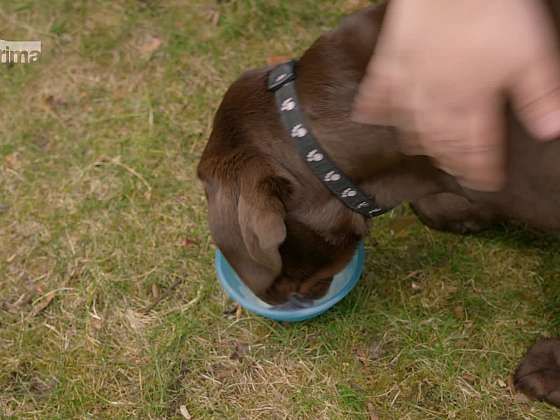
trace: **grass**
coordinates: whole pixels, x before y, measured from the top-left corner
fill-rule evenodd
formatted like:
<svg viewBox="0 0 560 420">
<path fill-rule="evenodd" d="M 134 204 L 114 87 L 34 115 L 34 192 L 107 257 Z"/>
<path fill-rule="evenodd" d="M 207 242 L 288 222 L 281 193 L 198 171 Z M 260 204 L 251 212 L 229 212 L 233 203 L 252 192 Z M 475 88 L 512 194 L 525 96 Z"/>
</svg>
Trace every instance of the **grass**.
<svg viewBox="0 0 560 420">
<path fill-rule="evenodd" d="M 376 223 L 367 242 L 367 270 L 358 288 L 332 311 L 313 321 L 284 326 L 234 309 L 215 281 L 212 244 L 207 230 L 205 197 L 195 177 L 195 167 L 208 136 L 212 117 L 225 89 L 244 69 L 263 65 L 269 55 L 297 54 L 346 13 L 367 2 L 338 0 L 133 1 L 1 0 L 0 5 L 0 35 L 6 39 L 42 39 L 44 52 L 36 65 L 0 65 L 0 416 L 22 418 L 182 418 L 267 419 L 546 419 L 558 417 L 558 412 L 544 405 L 520 400 L 510 389 L 508 379 L 526 348 L 539 337 L 558 334 L 560 296 L 558 238 L 512 228 L 500 228 L 482 235 L 463 237 L 429 231 L 403 207 Z"/>
</svg>

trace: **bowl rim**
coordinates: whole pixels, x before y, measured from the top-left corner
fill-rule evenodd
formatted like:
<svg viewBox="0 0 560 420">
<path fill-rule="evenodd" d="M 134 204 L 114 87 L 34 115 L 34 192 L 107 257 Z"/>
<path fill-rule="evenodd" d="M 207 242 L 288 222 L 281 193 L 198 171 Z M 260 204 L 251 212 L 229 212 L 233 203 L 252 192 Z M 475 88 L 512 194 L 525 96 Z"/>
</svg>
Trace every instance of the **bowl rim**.
<svg viewBox="0 0 560 420">
<path fill-rule="evenodd" d="M 290 311 L 262 307 L 244 299 L 229 283 L 224 272 L 224 262 L 235 272 L 227 260 L 218 248 L 216 248 L 215 259 L 215 265 L 218 279 L 229 297 L 246 309 L 255 314 L 277 321 L 301 321 L 313 318 L 322 314 L 334 306 L 345 297 L 349 294 L 351 290 L 355 287 L 362 274 L 364 265 L 365 253 L 364 245 L 363 241 L 359 241 L 354 254 L 350 263 L 351 264 L 355 261 L 354 266 L 355 268 L 350 275 L 350 279 L 346 282 L 339 292 L 320 304 L 309 308 L 303 308 Z"/>
</svg>

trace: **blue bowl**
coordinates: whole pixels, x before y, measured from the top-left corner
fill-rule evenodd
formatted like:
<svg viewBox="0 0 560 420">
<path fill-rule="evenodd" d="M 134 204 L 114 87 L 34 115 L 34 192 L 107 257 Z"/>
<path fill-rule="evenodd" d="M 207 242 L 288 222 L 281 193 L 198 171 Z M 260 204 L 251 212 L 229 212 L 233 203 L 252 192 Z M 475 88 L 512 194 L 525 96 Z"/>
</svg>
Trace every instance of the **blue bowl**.
<svg viewBox="0 0 560 420">
<path fill-rule="evenodd" d="M 313 301 L 305 307 L 272 306 L 264 302 L 254 295 L 252 291 L 242 282 L 237 274 L 219 250 L 216 251 L 215 261 L 217 276 L 223 288 L 232 299 L 251 312 L 273 320 L 292 322 L 307 320 L 322 314 L 332 307 L 347 295 L 357 283 L 363 271 L 364 259 L 364 244 L 360 242 L 351 261 L 342 271 L 335 275 L 328 292 L 324 297 Z"/>
</svg>

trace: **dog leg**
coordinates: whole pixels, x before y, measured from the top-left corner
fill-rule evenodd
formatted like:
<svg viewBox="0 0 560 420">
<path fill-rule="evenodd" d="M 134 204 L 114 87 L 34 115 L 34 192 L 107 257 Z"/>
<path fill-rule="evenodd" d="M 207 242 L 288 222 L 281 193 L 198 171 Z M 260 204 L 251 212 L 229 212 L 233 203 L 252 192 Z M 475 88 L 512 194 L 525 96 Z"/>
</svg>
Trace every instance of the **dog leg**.
<svg viewBox="0 0 560 420">
<path fill-rule="evenodd" d="M 556 338 L 554 339 L 543 339 L 539 341 L 531 347 L 521 362 L 514 375 L 514 382 L 515 388 L 523 393 L 530 398 L 546 402 L 560 408 L 560 339 Z"/>
<path fill-rule="evenodd" d="M 463 234 L 479 232 L 489 227 L 497 221 L 497 217 L 492 211 L 481 204 L 469 201 L 468 199 L 459 195 L 451 193 L 439 193 L 424 197 L 412 203 L 411 206 L 414 212 L 424 224 L 433 229 Z"/>
</svg>

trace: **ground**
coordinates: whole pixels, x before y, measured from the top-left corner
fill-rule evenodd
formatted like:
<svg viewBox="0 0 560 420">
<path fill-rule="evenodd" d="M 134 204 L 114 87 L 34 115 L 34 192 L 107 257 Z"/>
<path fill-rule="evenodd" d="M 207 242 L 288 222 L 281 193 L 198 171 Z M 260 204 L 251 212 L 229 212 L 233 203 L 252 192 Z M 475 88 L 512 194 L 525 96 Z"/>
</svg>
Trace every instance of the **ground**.
<svg viewBox="0 0 560 420">
<path fill-rule="evenodd" d="M 263 65 L 271 55 L 297 55 L 322 32 L 336 25 L 342 15 L 368 2 L 345 0 L 168 0 L 66 1 L 0 0 L 0 33 L 3 39 L 43 41 L 43 51 L 38 63 L 0 67 L 0 417 L 34 418 L 353 419 L 559 419 L 559 412 L 540 403 L 529 402 L 512 392 L 509 378 L 527 347 L 539 337 L 558 335 L 560 298 L 559 238 L 505 226 L 477 236 L 456 236 L 427 230 L 405 206 L 376 221 L 367 243 L 367 264 L 360 285 L 334 309 L 316 320 L 284 326 L 237 310 L 220 289 L 213 268 L 214 249 L 207 228 L 205 198 L 194 171 L 210 130 L 212 117 L 226 88 L 244 69 Z"/>
</svg>

